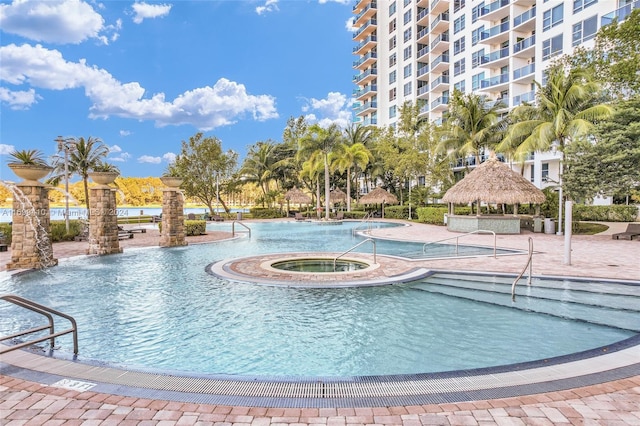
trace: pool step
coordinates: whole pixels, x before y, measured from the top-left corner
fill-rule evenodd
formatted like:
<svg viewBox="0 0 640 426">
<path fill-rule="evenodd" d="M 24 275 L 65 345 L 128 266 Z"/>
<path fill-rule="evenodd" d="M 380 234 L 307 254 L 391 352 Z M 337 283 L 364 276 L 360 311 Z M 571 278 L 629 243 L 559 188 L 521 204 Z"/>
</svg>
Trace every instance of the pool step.
<svg viewBox="0 0 640 426">
<path fill-rule="evenodd" d="M 562 295 L 556 293 L 557 298 L 552 298 L 550 291 L 559 291 L 552 288 L 537 288 L 533 284 L 530 288 L 524 284 L 522 288 L 518 288 L 518 296 L 515 303 L 511 301 L 511 278 L 508 282 L 506 277 L 492 277 L 491 282 L 475 280 L 470 276 L 465 276 L 465 280 L 460 280 L 441 274 L 437 274 L 421 282 L 412 284 L 413 289 L 430 292 L 508 307 L 618 328 L 636 332 L 640 332 L 640 304 L 637 299 L 629 302 L 629 295 L 622 294 L 616 295 L 604 295 L 596 293 L 591 294 L 592 300 L 586 300 L 587 295 L 583 290 L 579 295 L 585 302 L 577 301 L 572 290 L 564 289 Z M 606 303 L 599 300 L 602 296 L 607 296 Z M 561 302 L 557 300 L 560 296 L 564 298 L 566 302 Z M 535 293 L 543 293 L 541 296 Z"/>
</svg>

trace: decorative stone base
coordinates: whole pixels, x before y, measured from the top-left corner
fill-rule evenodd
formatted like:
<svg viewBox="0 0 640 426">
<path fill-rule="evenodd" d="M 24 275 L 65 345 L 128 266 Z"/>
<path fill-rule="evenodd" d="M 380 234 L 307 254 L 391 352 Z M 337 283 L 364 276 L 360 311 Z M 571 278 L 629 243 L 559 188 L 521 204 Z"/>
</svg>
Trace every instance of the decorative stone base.
<svg viewBox="0 0 640 426">
<path fill-rule="evenodd" d="M 92 254 L 103 255 L 121 253 L 122 249 L 119 245 L 116 198 L 114 189 L 105 185 L 91 188 L 90 194 L 89 247 L 86 254 Z"/>
<path fill-rule="evenodd" d="M 161 226 L 160 247 L 166 247 L 185 246 L 188 244 L 185 239 L 184 218 L 183 206 L 184 204 L 182 195 L 177 188 L 171 187 L 163 190 L 162 219 Z"/>
</svg>

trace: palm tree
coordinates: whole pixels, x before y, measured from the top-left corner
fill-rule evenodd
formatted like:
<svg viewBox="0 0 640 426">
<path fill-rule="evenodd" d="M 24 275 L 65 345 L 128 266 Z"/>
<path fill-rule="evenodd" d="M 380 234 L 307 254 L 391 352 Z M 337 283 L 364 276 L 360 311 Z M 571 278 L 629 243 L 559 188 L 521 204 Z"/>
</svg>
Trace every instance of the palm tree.
<svg viewBox="0 0 640 426">
<path fill-rule="evenodd" d="M 272 178 L 275 167 L 275 163 L 273 155 L 275 148 L 275 144 L 270 140 L 265 142 L 258 142 L 251 146 L 242 166 L 240 173 L 247 181 L 256 183 L 261 189 L 263 193 L 263 206 L 269 192 L 270 188 L 269 184 Z"/>
<path fill-rule="evenodd" d="M 330 195 L 330 180 L 329 155 L 337 145 L 341 142 L 342 134 L 339 127 L 334 123 L 325 129 L 314 123 L 309 129 L 305 137 L 301 140 L 298 152 L 299 158 L 309 158 L 314 154 L 318 153 L 322 156 L 324 163 L 325 187 L 325 216 L 328 220 L 330 215 L 328 206 Z"/>
<path fill-rule="evenodd" d="M 306 160 L 302 163 L 302 167 L 300 173 L 300 179 L 304 182 L 307 180 L 312 182 L 309 186 L 310 191 L 314 189 L 313 186 L 315 187 L 316 211 L 319 219 L 320 215 L 320 176 L 324 168 L 324 161 L 320 152 L 317 151 Z"/>
<path fill-rule="evenodd" d="M 347 186 L 346 190 L 347 194 L 347 211 L 351 211 L 351 185 L 352 177 L 351 172 L 352 168 L 356 171 L 358 167 L 363 169 L 373 160 L 373 156 L 363 143 L 350 144 L 346 143 L 338 144 L 330 156 L 330 162 L 333 170 L 346 171 L 347 173 Z"/>
<path fill-rule="evenodd" d="M 505 106 L 499 102 L 489 101 L 486 97 L 472 93 L 464 94 L 456 90 L 453 94 L 450 104 L 449 115 L 439 135 L 440 139 L 437 150 L 455 157 L 471 155 L 475 157 L 476 166 L 480 164 L 480 152 L 486 148 L 492 149 L 498 142 L 498 130 L 501 122 L 498 111 Z"/>
<path fill-rule="evenodd" d="M 83 183 L 87 213 L 87 217 L 90 217 L 89 196 L 88 184 L 89 172 L 103 163 L 103 158 L 107 156 L 109 152 L 109 148 L 98 138 L 89 137 L 86 141 L 83 137 L 67 139 L 67 144 L 72 147 L 69 154 L 68 161 L 68 171 L 70 175 L 77 175 L 82 179 Z M 55 187 L 65 175 L 65 163 L 64 156 L 58 155 L 53 157 L 53 164 L 54 168 L 51 178 L 47 181 Z"/>
</svg>

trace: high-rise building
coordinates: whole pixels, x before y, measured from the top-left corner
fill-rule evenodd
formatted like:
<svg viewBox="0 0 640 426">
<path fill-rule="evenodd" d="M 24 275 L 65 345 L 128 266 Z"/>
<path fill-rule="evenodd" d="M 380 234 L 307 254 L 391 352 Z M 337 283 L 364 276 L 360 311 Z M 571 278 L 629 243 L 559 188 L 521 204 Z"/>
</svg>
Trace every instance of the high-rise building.
<svg viewBox="0 0 640 426">
<path fill-rule="evenodd" d="M 485 94 L 490 99 L 503 101 L 505 113 L 523 102 L 533 102 L 535 98 L 535 81 L 543 83 L 543 72 L 557 56 L 571 53 L 576 46 L 590 45 L 600 27 L 616 18 L 621 22 L 635 8 L 640 8 L 640 0 L 500 0 L 490 1 L 468 0 L 358 0 L 353 9 L 355 31 L 353 36 L 356 74 L 352 80 L 358 87 L 354 92 L 356 121 L 368 125 L 393 126 L 399 118 L 400 107 L 407 101 L 424 103 L 421 114 L 432 122 L 441 123 L 453 90 Z M 532 154 L 525 164 L 524 175 L 539 187 L 558 184 L 560 155 L 552 152 Z M 454 168 L 473 166 L 473 159 L 460 158 Z"/>
</svg>

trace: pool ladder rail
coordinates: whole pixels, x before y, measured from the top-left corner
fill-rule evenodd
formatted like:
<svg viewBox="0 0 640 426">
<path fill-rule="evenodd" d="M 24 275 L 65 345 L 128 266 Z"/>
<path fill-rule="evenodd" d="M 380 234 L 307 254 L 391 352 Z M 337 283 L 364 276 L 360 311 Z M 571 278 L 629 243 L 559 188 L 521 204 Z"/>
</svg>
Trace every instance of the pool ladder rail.
<svg viewBox="0 0 640 426">
<path fill-rule="evenodd" d="M 336 270 L 336 264 L 338 259 L 352 251 L 361 245 L 368 242 L 371 242 L 373 246 L 373 263 L 377 265 L 376 252 L 376 244 L 375 240 L 371 238 L 368 238 L 360 242 L 346 251 L 337 256 L 333 259 L 333 267 L 334 273 Z"/>
<path fill-rule="evenodd" d="M 532 237 L 528 237 L 528 243 L 529 245 L 527 262 L 524 267 L 520 273 L 516 278 L 512 284 L 511 295 L 512 293 L 512 302 L 515 302 L 516 297 L 515 292 L 516 286 L 519 281 L 522 277 L 527 269 L 529 269 L 527 284 L 529 286 L 531 285 L 532 275 L 532 265 L 533 245 L 533 241 Z"/>
<path fill-rule="evenodd" d="M 476 230 L 474 231 L 468 232 L 464 234 L 435 241 L 427 242 L 423 245 L 423 254 L 425 254 L 427 246 L 438 243 L 451 240 L 455 240 L 455 249 L 456 247 L 455 255 L 458 256 L 459 252 L 459 239 L 471 235 L 476 234 L 480 234 L 484 233 L 493 235 L 493 257 L 496 258 L 497 247 L 496 238 L 496 232 L 489 230 Z"/>
<path fill-rule="evenodd" d="M 356 235 L 360 230 L 361 232 L 366 225 L 366 230 L 362 231 L 365 233 L 370 234 L 370 233 L 372 226 L 371 227 L 373 216 L 373 212 L 368 212 L 363 218 L 360 224 L 354 228 L 352 230 L 352 235 Z"/>
<path fill-rule="evenodd" d="M 35 333 L 46 330 L 50 330 L 47 336 L 37 338 L 21 343 L 5 347 L 0 347 L 0 354 L 15 350 L 48 340 L 50 340 L 50 345 L 53 349 L 55 345 L 55 338 L 64 335 L 71 333 L 73 337 L 74 354 L 78 355 L 78 346 L 77 325 L 74 318 L 56 310 L 37 303 L 33 301 L 14 295 L 8 294 L 0 297 L 3 300 L 42 315 L 48 319 L 49 324 L 16 333 L 8 336 L 0 337 L 0 342 Z M 71 327 L 63 331 L 55 332 L 55 326 L 53 314 L 70 321 Z"/>
<path fill-rule="evenodd" d="M 234 238 L 236 233 L 235 230 L 235 225 L 236 223 L 240 225 L 246 229 L 248 234 L 248 237 L 251 238 L 251 229 L 246 225 L 241 222 L 237 221 L 234 220 L 232 223 L 232 235 Z"/>
</svg>

